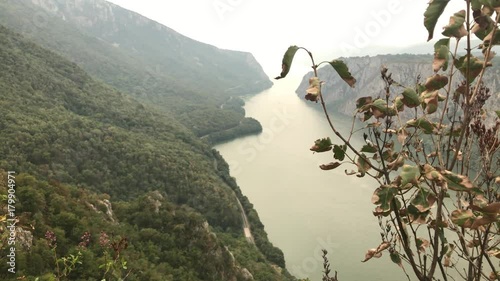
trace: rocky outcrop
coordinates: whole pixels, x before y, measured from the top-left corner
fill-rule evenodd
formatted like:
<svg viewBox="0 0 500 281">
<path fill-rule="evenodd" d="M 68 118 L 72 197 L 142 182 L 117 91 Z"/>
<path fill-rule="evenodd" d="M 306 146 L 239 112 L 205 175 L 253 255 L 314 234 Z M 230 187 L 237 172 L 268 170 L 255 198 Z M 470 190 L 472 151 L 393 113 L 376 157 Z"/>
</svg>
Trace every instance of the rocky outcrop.
<svg viewBox="0 0 500 281">
<path fill-rule="evenodd" d="M 384 96 L 384 84 L 380 74 L 381 67 L 384 66 L 388 68 L 388 72 L 392 74 L 393 79 L 403 85 L 411 87 L 415 85 L 417 81 L 424 82 L 426 78 L 433 74 L 432 69 L 432 61 L 433 59 L 431 55 L 416 55 L 404 54 L 402 55 L 382 55 L 371 57 L 361 57 L 343 58 L 352 74 L 357 80 L 355 88 L 350 88 L 329 65 L 320 68 L 318 76 L 324 83 L 322 87 L 322 91 L 326 103 L 331 112 L 352 116 L 356 108 L 356 100 L 361 97 L 366 96 Z M 500 62 L 495 64 L 494 61 L 494 66 L 488 69 L 484 78 L 485 84 L 491 91 L 492 95 L 487 106 L 491 108 L 500 108 Z M 303 79 L 296 92 L 299 96 L 303 97 L 308 86 L 309 78 L 313 75 L 311 71 Z M 457 72 L 453 82 L 454 86 L 463 80 L 463 76 Z M 393 89 L 394 93 L 398 93 L 399 89 L 395 87 Z"/>
<path fill-rule="evenodd" d="M 25 249 L 30 250 L 33 244 L 33 233 L 30 231 L 26 230 L 21 227 L 16 227 L 16 243 L 18 243 L 20 245 Z"/>
<path fill-rule="evenodd" d="M 160 191 L 156 190 L 157 191 L 150 192 L 150 193 L 147 198 L 150 200 L 151 204 L 154 208 L 154 211 L 157 215 L 159 212 L 159 210 L 162 205 L 162 203 L 161 203 L 164 198 Z"/>
<path fill-rule="evenodd" d="M 97 213 L 104 213 L 109 221 L 113 223 L 117 222 L 116 221 L 112 208 L 112 204 L 111 203 L 108 199 L 103 199 L 105 200 L 97 200 L 96 203 L 97 207 L 93 204 L 89 202 L 85 202 L 88 208 L 96 212 Z"/>
</svg>

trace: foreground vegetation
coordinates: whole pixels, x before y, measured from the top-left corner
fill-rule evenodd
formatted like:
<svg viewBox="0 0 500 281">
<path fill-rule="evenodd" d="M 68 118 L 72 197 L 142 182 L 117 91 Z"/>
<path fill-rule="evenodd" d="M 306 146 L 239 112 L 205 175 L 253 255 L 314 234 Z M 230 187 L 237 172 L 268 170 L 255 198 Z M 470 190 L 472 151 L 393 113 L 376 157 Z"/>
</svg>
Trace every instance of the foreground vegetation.
<svg viewBox="0 0 500 281">
<path fill-rule="evenodd" d="M 314 74 L 305 93 L 305 99 L 320 103 L 335 139 L 329 137 L 317 139 L 309 150 L 320 153 L 332 151 L 334 160 L 319 167 L 324 170 L 332 170 L 344 165 L 346 175 L 373 178 L 374 190 L 371 200 L 375 207 L 372 214 L 379 220 L 381 242 L 367 251 L 363 262 L 386 255 L 403 270 L 409 280 L 499 280 L 500 233 L 500 109 L 485 109 L 485 104 L 492 95 L 487 85 L 494 83 L 484 78 L 494 60 L 493 46 L 500 44 L 500 1 L 464 0 L 464 9 L 453 14 L 442 32 L 443 38 L 435 42 L 431 76 L 420 79 L 420 73 L 415 73 L 416 85 L 406 85 L 394 79 L 390 69 L 382 65 L 380 75 L 384 85 L 382 94 L 364 96 L 357 99 L 354 117 L 364 122 L 360 128 L 353 127 L 348 134 L 341 134 L 327 111 L 318 66 L 328 63 L 351 88 L 357 83 L 344 61 L 338 60 L 316 64 L 313 54 L 303 47 L 291 46 L 285 54 L 279 79 L 287 76 L 297 50 L 305 50 L 310 57 Z M 424 24 L 429 33 L 428 41 L 433 38 L 435 26 L 449 1 L 431 1 L 424 15 Z M 341 280 L 341 274 L 332 273 L 325 251 L 324 281 Z M 482 42 L 474 53 L 470 38 L 475 35 Z M 362 147 L 355 147 L 350 139 L 363 137 L 366 142 Z M 466 54 L 458 53 L 459 40 L 466 40 Z"/>
<path fill-rule="evenodd" d="M 256 212 L 229 174 L 227 165 L 217 152 L 166 112 L 153 109 L 94 79 L 76 65 L 0 26 L 0 82 L 2 117 L 0 121 L 0 147 L 1 193 L 5 200 L 8 190 L 7 171 L 15 171 L 15 215 L 19 221 L 16 230 L 16 274 L 9 274 L 7 261 L 8 213 L 2 213 L 1 220 L 0 280 L 14 280 L 18 278 L 49 280 L 115 280 L 119 277 L 134 280 L 246 280 L 251 273 L 255 280 L 295 280 L 284 269 L 283 253 L 270 243 Z M 243 210 L 248 215 L 257 247 L 248 243 L 243 235 L 241 215 Z M 2 212 L 7 212 L 7 201 L 2 200 Z M 241 201 L 244 210 L 239 209 L 236 198 Z M 100 244 L 101 237 L 109 242 Z"/>
</svg>

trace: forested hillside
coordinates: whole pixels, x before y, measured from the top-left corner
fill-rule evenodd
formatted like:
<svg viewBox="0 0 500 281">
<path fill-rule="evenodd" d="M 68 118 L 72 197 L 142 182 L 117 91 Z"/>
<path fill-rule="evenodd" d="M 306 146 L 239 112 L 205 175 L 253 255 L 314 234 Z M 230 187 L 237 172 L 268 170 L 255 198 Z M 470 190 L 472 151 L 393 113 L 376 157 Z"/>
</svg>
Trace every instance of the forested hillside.
<svg viewBox="0 0 500 281">
<path fill-rule="evenodd" d="M 58 53 L 77 64 L 93 76 L 120 90 L 124 93 L 156 107 L 161 110 L 175 114 L 175 118 L 200 137 L 215 133 L 213 137 L 205 139 L 215 142 L 243 135 L 260 132 L 261 128 L 255 120 L 245 119 L 241 106 L 236 110 L 230 107 L 220 107 L 232 97 L 255 93 L 272 86 L 271 82 L 251 53 L 224 50 L 190 39 L 165 26 L 103 0 L 64 1 L 48 0 L 0 0 L 0 23 L 45 47 Z"/>
<path fill-rule="evenodd" d="M 128 280 L 294 280 L 286 271 L 282 252 L 270 243 L 253 207 L 230 176 L 227 165 L 217 152 L 174 118 L 172 114 L 138 102 L 129 96 L 93 78 L 77 65 L 0 26 L 0 144 L 0 188 L 2 196 L 7 194 L 6 171 L 16 171 L 16 215 L 19 221 L 15 230 L 19 238 L 17 245 L 17 272 L 15 276 L 8 273 L 5 220 L 1 220 L 2 249 L 0 260 L 0 280 L 13 280 L 24 275 L 28 281 L 40 276 L 44 281 L 54 274 L 69 280 L 99 280 L 116 275 L 126 276 Z M 241 213 L 237 198 L 241 201 L 249 218 L 257 247 L 247 242 L 243 235 Z M 72 255 L 82 261 L 70 272 L 64 272 L 62 263 L 56 263 L 55 259 Z M 2 200 L 2 210 L 6 211 L 6 200 Z M 118 265 L 111 268 L 110 261 L 115 260 Z"/>
</svg>

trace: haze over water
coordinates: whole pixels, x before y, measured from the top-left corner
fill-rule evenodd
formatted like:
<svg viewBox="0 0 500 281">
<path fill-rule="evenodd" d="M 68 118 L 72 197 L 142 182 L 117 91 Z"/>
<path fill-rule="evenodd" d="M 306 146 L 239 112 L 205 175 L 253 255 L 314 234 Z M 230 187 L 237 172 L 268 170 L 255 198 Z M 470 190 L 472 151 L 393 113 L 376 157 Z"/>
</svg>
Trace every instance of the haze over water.
<svg viewBox="0 0 500 281">
<path fill-rule="evenodd" d="M 260 121 L 264 129 L 260 135 L 241 138 L 215 147 L 220 151 L 231 167 L 231 174 L 235 177 L 243 192 L 254 205 L 268 232 L 270 240 L 284 251 L 288 269 L 297 277 L 307 277 L 315 281 L 321 280 L 322 268 L 321 249 L 328 249 L 332 270 L 338 270 L 340 280 L 403 280 L 407 278 L 398 267 L 392 263 L 386 253 L 379 259 L 374 259 L 366 263 L 362 263 L 366 250 L 377 247 L 380 242 L 378 219 L 371 214 L 375 206 L 369 201 L 377 184 L 367 178 L 360 179 L 355 176 L 346 176 L 344 170 L 357 169 L 353 166 L 344 165 L 333 171 L 323 171 L 317 166 L 334 161 L 332 152 L 313 154 L 309 149 L 316 139 L 331 136 L 334 143 L 341 144 L 331 131 L 321 111 L 313 109 L 321 104 L 307 104 L 294 93 L 299 81 L 290 79 L 277 81 L 273 87 L 247 100 L 245 108 L 247 115 Z M 337 128 L 343 132 L 348 132 L 351 125 L 349 121 L 340 121 L 334 117 Z M 358 135 L 357 143 L 362 143 L 362 136 Z"/>
</svg>

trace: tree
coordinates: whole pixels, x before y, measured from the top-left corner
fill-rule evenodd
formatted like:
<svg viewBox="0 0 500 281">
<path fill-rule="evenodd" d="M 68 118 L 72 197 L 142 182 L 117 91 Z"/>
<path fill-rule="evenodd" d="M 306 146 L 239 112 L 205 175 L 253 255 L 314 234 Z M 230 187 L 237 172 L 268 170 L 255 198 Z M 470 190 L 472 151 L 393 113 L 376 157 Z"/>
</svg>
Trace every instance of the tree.
<svg viewBox="0 0 500 281">
<path fill-rule="evenodd" d="M 444 38 L 437 41 L 434 46 L 433 74 L 424 81 L 419 79 L 415 85 L 402 85 L 393 79 L 390 70 L 382 66 L 381 75 L 385 85 L 385 96 L 379 97 L 368 96 L 357 99 L 355 117 L 363 121 L 360 130 L 353 129 L 346 135 L 337 130 L 327 110 L 321 89 L 322 85 L 317 69 L 323 64 L 330 64 L 345 82 L 354 87 L 356 81 L 343 61 L 337 60 L 316 64 L 312 53 L 303 47 L 290 46 L 284 55 L 281 74 L 276 79 L 285 78 L 289 71 L 297 50 L 305 50 L 311 59 L 314 75 L 304 98 L 321 104 L 327 121 L 340 143 L 335 145 L 329 137 L 316 140 L 310 150 L 320 153 L 333 151 L 334 162 L 319 166 L 325 171 L 352 164 L 356 170 L 345 170 L 347 175 L 372 178 L 374 182 L 372 201 L 376 206 L 372 214 L 378 218 L 381 231 L 381 244 L 367 251 L 364 262 L 388 252 L 392 261 L 402 268 L 408 277 L 414 276 L 419 280 L 445 280 L 461 278 L 465 280 L 499 280 L 500 241 L 498 237 L 500 204 L 500 160 L 498 156 L 500 145 L 500 111 L 489 110 L 484 106 L 491 94 L 483 78 L 494 57 L 493 46 L 500 44 L 500 31 L 498 27 L 500 16 L 500 2 L 491 0 L 466 0 L 464 9 L 452 15 L 443 32 Z M 424 16 L 424 25 L 429 35 L 428 40 L 433 38 L 435 26 L 449 1 L 435 0 L 430 2 Z M 354 147 L 350 140 L 362 135 L 366 143 L 361 147 Z M 466 55 L 459 56 L 458 42 L 466 39 Z M 329 276 L 329 263 L 325 258 L 325 280 L 338 280 Z M 472 34 L 483 42 L 472 49 L 471 41 Z M 405 265 L 409 265 L 411 273 Z"/>
</svg>

